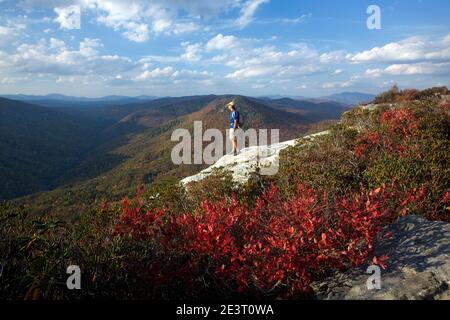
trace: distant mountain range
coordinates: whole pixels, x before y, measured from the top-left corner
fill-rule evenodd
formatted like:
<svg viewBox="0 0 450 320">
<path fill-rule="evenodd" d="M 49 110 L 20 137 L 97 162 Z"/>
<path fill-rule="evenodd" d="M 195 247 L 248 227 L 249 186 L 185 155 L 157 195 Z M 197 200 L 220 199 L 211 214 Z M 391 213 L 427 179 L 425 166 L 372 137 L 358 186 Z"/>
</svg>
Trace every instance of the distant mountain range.
<svg viewBox="0 0 450 320">
<path fill-rule="evenodd" d="M 277 99 L 261 99 L 232 95 L 218 96 L 212 95 L 154 99 L 124 102 L 126 97 L 101 98 L 96 101 L 65 97 L 50 95 L 40 100 L 35 95 L 33 103 L 0 98 L 0 201 L 29 195 L 19 200 L 37 212 L 58 211 L 75 214 L 80 206 L 87 203 L 91 204 L 100 199 L 118 199 L 135 191 L 138 186 L 146 185 L 172 177 L 179 178 L 194 174 L 204 167 L 200 165 L 176 166 L 170 160 L 171 149 L 176 144 L 170 140 L 171 134 L 177 127 L 192 130 L 194 121 L 201 120 L 205 128 L 226 128 L 228 124 L 228 112 L 224 106 L 233 98 L 244 116 L 247 128 L 280 128 L 280 139 L 284 140 L 298 137 L 323 122 L 338 119 L 347 106 L 333 101 L 313 102 L 287 98 Z M 31 96 L 19 96 L 28 100 Z"/>
<path fill-rule="evenodd" d="M 143 95 L 135 97 L 113 95 L 97 98 L 79 97 L 56 94 L 42 95 L 44 96 L 34 95 L 27 95 L 20 94 L 16 95 L 4 95 L 0 96 L 4 98 L 26 102 L 47 107 L 95 107 L 119 105 L 138 103 L 158 99 L 158 97 L 154 96 Z"/>
<path fill-rule="evenodd" d="M 362 103 L 367 103 L 372 101 L 375 97 L 375 95 L 365 93 L 353 92 L 345 92 L 341 93 L 335 94 L 329 96 L 323 97 L 320 99 L 334 101 L 347 105 L 356 105 Z"/>
<path fill-rule="evenodd" d="M 352 106 L 372 101 L 375 97 L 375 95 L 371 94 L 356 92 L 343 92 L 335 94 L 316 98 L 312 98 L 303 96 L 292 96 L 272 95 L 260 97 L 258 98 L 265 100 L 278 100 L 282 99 L 287 98 L 294 100 L 303 101 L 307 101 L 317 103 L 331 101 L 339 103 L 346 106 Z"/>
<path fill-rule="evenodd" d="M 146 95 L 142 95 L 134 97 L 117 95 L 113 95 L 96 98 L 70 96 L 58 94 L 41 95 L 28 95 L 18 94 L 16 95 L 0 95 L 0 97 L 26 102 L 49 107 L 83 107 L 120 105 L 137 103 L 154 100 L 161 99 L 161 97 Z M 278 100 L 286 98 L 294 100 L 316 102 L 334 101 L 346 106 L 350 106 L 372 101 L 375 97 L 375 95 L 357 92 L 343 92 L 327 96 L 316 98 L 311 98 L 303 96 L 289 96 L 275 95 L 260 97 L 258 98 L 262 100 Z"/>
<path fill-rule="evenodd" d="M 157 96 L 153 96 L 143 95 L 135 97 L 113 95 L 96 98 L 82 97 L 70 96 L 58 94 L 40 95 L 28 95 L 18 94 L 16 95 L 1 95 L 1 97 L 15 100 L 26 101 L 35 101 L 52 100 L 65 101 L 88 102 L 118 101 L 129 100 L 135 101 L 152 100 L 159 98 Z"/>
</svg>

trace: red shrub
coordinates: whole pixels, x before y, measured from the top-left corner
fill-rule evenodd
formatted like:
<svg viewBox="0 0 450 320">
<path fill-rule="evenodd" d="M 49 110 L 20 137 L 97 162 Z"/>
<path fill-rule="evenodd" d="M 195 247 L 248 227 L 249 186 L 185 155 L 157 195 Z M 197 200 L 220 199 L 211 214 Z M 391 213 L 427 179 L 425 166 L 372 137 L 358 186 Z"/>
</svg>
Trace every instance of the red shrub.
<svg viewBox="0 0 450 320">
<path fill-rule="evenodd" d="M 380 115 L 378 123 L 380 125 L 375 129 L 367 130 L 362 132 L 358 138 L 359 143 L 357 145 L 354 151 L 357 156 L 360 157 L 375 155 L 376 156 L 379 151 L 386 152 L 400 156 L 405 156 L 410 148 L 415 147 L 408 144 L 412 137 L 417 134 L 420 126 L 420 120 L 414 115 L 412 111 L 404 108 L 386 110 Z"/>
<path fill-rule="evenodd" d="M 122 213 L 115 227 L 114 234 L 129 235 L 136 239 L 140 239 L 144 237 L 150 237 L 155 236 L 158 229 L 163 223 L 161 218 L 165 213 L 165 211 L 161 211 L 155 212 L 151 210 L 144 210 L 142 200 L 138 197 L 136 200 L 137 203 L 133 206 L 128 198 L 124 198 Z"/>
<path fill-rule="evenodd" d="M 336 198 L 332 202 L 326 194 L 319 194 L 313 190 L 299 185 L 296 197 L 286 201 L 281 200 L 275 187 L 257 199 L 253 209 L 241 207 L 235 198 L 229 203 L 222 201 L 217 203 L 203 202 L 199 212 L 170 217 L 167 222 L 162 222 L 163 211 L 155 213 L 142 210 L 138 200 L 135 207 L 131 208 L 128 200 L 125 200 L 123 213 L 116 228 L 118 234 L 130 234 L 138 239 L 145 237 L 154 237 L 164 247 L 163 254 L 184 257 L 185 263 L 166 266 L 158 272 L 165 280 L 164 273 L 177 274 L 185 284 L 184 290 L 189 290 L 196 279 L 204 279 L 208 276 L 212 276 L 216 287 L 230 293 L 239 292 L 244 294 L 290 296 L 308 291 L 311 281 L 333 269 L 338 269 L 353 265 L 359 265 L 373 258 L 373 241 L 391 214 L 388 201 L 390 194 L 386 189 L 379 189 L 369 193 L 361 193 L 352 198 Z M 374 259 L 382 265 L 385 259 Z M 170 261 L 180 261 L 181 257 Z"/>
<path fill-rule="evenodd" d="M 383 112 L 380 117 L 380 124 L 386 126 L 388 133 L 394 134 L 397 133 L 403 134 L 405 136 L 409 136 L 415 133 L 419 127 L 420 122 L 415 116 L 411 110 L 404 108 L 399 108 L 395 109 L 391 109 Z"/>
</svg>

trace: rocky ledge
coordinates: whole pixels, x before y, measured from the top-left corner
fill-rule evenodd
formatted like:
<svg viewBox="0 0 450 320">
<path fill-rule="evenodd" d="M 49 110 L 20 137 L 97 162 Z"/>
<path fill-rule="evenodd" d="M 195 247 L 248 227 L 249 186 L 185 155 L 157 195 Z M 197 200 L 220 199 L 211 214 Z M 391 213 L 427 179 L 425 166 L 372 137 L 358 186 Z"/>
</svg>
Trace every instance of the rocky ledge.
<svg viewBox="0 0 450 320">
<path fill-rule="evenodd" d="M 183 185 L 202 180 L 211 174 L 214 169 L 220 169 L 229 170 L 232 174 L 234 182 L 244 183 L 248 180 L 251 173 L 255 172 L 258 168 L 272 166 L 276 163 L 279 157 L 280 151 L 298 143 L 306 143 L 317 137 L 328 133 L 328 131 L 324 131 L 316 134 L 306 136 L 296 140 L 292 140 L 270 145 L 260 146 L 254 146 L 240 150 L 239 154 L 235 156 L 231 154 L 226 155 L 221 158 L 213 165 L 193 176 L 187 177 L 181 181 Z"/>
<path fill-rule="evenodd" d="M 229 170 L 232 174 L 234 182 L 245 183 L 248 179 L 251 173 L 255 172 L 259 168 L 276 164 L 280 151 L 294 145 L 298 144 L 311 142 L 316 137 L 329 134 L 329 131 L 324 131 L 314 134 L 308 135 L 296 140 L 292 140 L 265 146 L 256 146 L 247 148 L 240 150 L 240 153 L 236 157 L 230 154 L 222 157 L 213 165 L 195 175 L 185 178 L 180 182 L 184 185 L 202 180 L 211 174 L 214 169 L 222 169 Z M 380 105 L 378 104 L 369 104 L 367 105 L 360 106 L 361 109 L 371 112 L 377 110 Z M 360 130 L 360 128 L 355 128 L 356 130 Z"/>
<path fill-rule="evenodd" d="M 344 273 L 337 273 L 333 276 L 323 281 L 318 282 L 313 285 L 318 299 L 337 300 L 343 299 L 348 300 L 424 300 L 428 299 L 445 300 L 450 300 L 450 224 L 443 222 L 431 222 L 417 216 L 406 216 L 387 228 L 392 237 L 380 239 L 376 246 L 377 255 L 386 254 L 389 258 L 385 270 L 381 270 L 381 289 L 367 290 L 367 281 L 370 274 L 366 274 L 367 267 L 354 269 Z"/>
</svg>

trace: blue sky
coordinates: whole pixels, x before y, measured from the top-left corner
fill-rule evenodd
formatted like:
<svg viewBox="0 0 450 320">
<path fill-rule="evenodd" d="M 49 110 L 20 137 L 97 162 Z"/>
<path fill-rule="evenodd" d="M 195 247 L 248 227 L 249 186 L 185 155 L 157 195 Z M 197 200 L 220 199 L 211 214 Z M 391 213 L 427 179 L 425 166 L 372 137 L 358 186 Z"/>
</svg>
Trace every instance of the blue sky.
<svg viewBox="0 0 450 320">
<path fill-rule="evenodd" d="M 0 0 L 0 94 L 15 93 L 38 94 L 56 93 L 97 97 L 112 94 L 174 96 L 198 94 L 290 95 L 321 96 L 344 91 L 380 92 L 396 83 L 402 87 L 422 88 L 439 85 L 449 85 L 450 75 L 450 2 L 446 0 L 347 0 L 343 1 L 319 0 L 111 0 Z M 377 5 L 381 10 L 381 29 L 369 30 L 366 22 L 369 16 L 366 11 L 369 5 Z"/>
</svg>

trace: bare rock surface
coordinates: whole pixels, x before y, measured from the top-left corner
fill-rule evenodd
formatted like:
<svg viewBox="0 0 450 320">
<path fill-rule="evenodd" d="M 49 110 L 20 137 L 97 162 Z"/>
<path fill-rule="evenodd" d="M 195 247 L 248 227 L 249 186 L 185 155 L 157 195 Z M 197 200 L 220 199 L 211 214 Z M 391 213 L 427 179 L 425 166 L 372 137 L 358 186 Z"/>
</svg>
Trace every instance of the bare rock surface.
<svg viewBox="0 0 450 320">
<path fill-rule="evenodd" d="M 231 154 L 226 155 L 221 158 L 213 165 L 193 176 L 187 177 L 181 181 L 183 185 L 187 185 L 188 183 L 202 180 L 211 174 L 214 169 L 220 169 L 229 170 L 232 174 L 234 182 L 244 183 L 248 180 L 251 173 L 255 172 L 258 168 L 274 166 L 277 166 L 277 161 L 279 158 L 280 151 L 285 149 L 298 143 L 305 143 L 318 136 L 328 134 L 328 131 L 324 131 L 319 133 L 307 136 L 297 140 L 292 140 L 270 145 L 260 146 L 254 146 L 240 150 L 239 154 L 235 156 Z"/>
<path fill-rule="evenodd" d="M 367 266 L 342 273 L 337 273 L 324 281 L 317 282 L 313 286 L 319 299 L 339 300 L 344 299 L 357 300 L 361 299 L 380 300 L 425 300 L 429 299 L 450 300 L 450 224 L 443 222 L 433 222 L 414 215 L 402 218 L 388 228 L 388 232 L 392 233 L 391 237 L 378 240 L 376 247 L 376 255 L 386 254 L 389 258 L 386 269 L 381 271 L 381 289 L 367 290 L 367 281 L 370 275 L 366 273 Z"/>
</svg>

